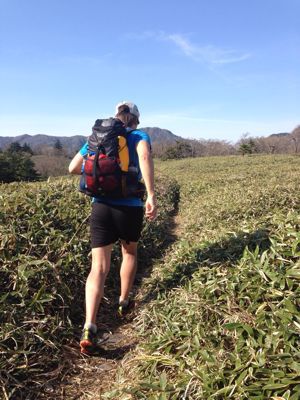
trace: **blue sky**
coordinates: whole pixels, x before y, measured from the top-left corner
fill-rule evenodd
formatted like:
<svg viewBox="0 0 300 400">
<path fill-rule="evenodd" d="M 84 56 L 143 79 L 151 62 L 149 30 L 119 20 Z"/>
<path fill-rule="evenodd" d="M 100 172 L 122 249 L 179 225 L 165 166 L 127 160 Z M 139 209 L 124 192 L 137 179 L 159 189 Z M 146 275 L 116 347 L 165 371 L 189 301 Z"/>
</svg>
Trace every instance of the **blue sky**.
<svg viewBox="0 0 300 400">
<path fill-rule="evenodd" d="M 183 137 L 226 140 L 234 143 L 247 132 L 254 136 L 266 136 L 272 133 L 288 132 L 300 124 L 300 22 L 300 0 L 187 0 L 183 1 L 159 0 L 116 0 L 112 1 L 90 0 L 0 0 L 0 136 L 13 136 L 21 134 L 88 135 L 95 118 L 112 116 L 116 102 L 129 99 L 137 104 L 141 113 L 141 126 L 156 126 L 167 129 Z"/>
</svg>

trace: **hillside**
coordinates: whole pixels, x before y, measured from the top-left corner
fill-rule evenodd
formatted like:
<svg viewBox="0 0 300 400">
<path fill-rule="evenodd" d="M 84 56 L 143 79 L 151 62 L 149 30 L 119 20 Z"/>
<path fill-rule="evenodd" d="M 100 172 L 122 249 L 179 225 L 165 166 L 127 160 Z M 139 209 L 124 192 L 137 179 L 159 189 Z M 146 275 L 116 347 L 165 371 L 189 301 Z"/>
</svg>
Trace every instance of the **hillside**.
<svg viewBox="0 0 300 400">
<path fill-rule="evenodd" d="M 84 287 L 90 250 L 87 223 L 90 207 L 89 201 L 76 190 L 78 178 L 51 179 L 47 182 L 0 185 L 0 225 L 2 236 L 0 243 L 0 271 L 4 292 L 0 297 L 1 330 L 0 384 L 6 398 L 30 400 L 52 398 L 80 399 L 95 398 L 116 399 L 214 400 L 279 399 L 298 400 L 300 395 L 299 376 L 299 349 L 300 315 L 299 311 L 300 247 L 299 221 L 300 203 L 299 173 L 300 159 L 296 156 L 256 156 L 247 157 L 237 156 L 186 159 L 156 163 L 160 217 L 153 223 L 146 223 L 140 248 L 139 276 L 135 283 L 136 307 L 131 319 L 121 322 L 114 315 L 114 303 L 118 293 L 118 273 L 120 254 L 115 248 L 112 269 L 107 282 L 106 294 L 97 323 L 105 333 L 105 340 L 96 356 L 84 359 L 79 355 L 78 344 L 84 309 Z"/>
<path fill-rule="evenodd" d="M 298 157 L 276 156 L 205 158 L 166 162 L 159 164 L 161 170 L 170 176 L 175 176 L 180 186 L 180 201 L 176 224 L 177 239 L 143 286 L 142 299 L 152 299 L 140 311 L 135 321 L 135 329 L 139 334 L 140 342 L 132 356 L 126 358 L 116 376 L 117 380 L 111 395 L 114 399 L 158 399 L 223 400 L 227 399 L 244 400 L 285 399 L 296 400 L 300 399 L 299 372 L 300 292 L 299 288 L 300 268 L 300 239 L 299 230 L 300 192 L 299 183 L 300 161 Z"/>
<path fill-rule="evenodd" d="M 91 204 L 90 198 L 78 192 L 78 177 L 51 178 L 46 182 L 0 184 L 0 278 L 1 283 L 0 308 L 0 387 L 5 399 L 32 400 L 49 398 L 56 399 L 61 398 L 58 382 L 64 380 L 67 373 L 79 370 L 82 358 L 77 351 L 77 340 L 81 333 L 82 324 L 84 320 L 84 285 L 90 260 L 89 226 L 88 222 Z M 151 271 L 153 258 L 158 258 L 157 252 L 162 253 L 167 242 L 166 238 L 171 216 L 178 200 L 178 188 L 176 182 L 157 176 L 158 202 L 161 211 L 155 223 L 145 224 L 141 241 L 140 258 L 143 262 L 142 276 Z M 115 318 L 115 303 L 119 290 L 119 279 L 120 251 L 115 247 L 112 259 L 112 272 L 108 278 L 106 290 L 107 299 L 101 307 L 107 332 L 113 332 L 123 325 L 124 321 Z M 68 399 L 76 397 L 62 397 Z"/>
</svg>

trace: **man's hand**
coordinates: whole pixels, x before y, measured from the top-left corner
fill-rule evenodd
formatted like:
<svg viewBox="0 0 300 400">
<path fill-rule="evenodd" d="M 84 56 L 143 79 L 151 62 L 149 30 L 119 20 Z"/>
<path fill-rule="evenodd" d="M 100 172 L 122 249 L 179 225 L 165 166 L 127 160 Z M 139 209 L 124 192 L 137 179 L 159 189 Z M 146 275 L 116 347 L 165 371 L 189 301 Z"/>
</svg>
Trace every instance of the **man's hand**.
<svg viewBox="0 0 300 400">
<path fill-rule="evenodd" d="M 137 152 L 138 154 L 140 167 L 142 174 L 143 179 L 146 187 L 147 194 L 147 198 L 145 204 L 145 215 L 147 219 L 151 221 L 155 219 L 157 215 L 157 206 L 154 188 L 154 169 L 153 160 L 151 155 L 151 151 L 149 143 L 145 140 L 140 140 L 137 145 Z"/>
<path fill-rule="evenodd" d="M 149 194 L 148 196 L 145 203 L 145 212 L 146 218 L 152 221 L 156 218 L 157 214 L 157 208 L 156 199 L 154 195 L 150 196 Z"/>
</svg>

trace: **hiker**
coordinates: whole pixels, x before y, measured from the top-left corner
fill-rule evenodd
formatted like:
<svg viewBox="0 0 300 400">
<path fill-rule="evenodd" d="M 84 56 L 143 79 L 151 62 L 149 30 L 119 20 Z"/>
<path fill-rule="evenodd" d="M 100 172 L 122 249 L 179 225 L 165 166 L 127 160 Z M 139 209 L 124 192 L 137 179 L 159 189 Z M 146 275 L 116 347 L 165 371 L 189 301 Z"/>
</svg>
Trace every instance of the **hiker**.
<svg viewBox="0 0 300 400">
<path fill-rule="evenodd" d="M 93 197 L 90 224 L 92 255 L 92 266 L 86 282 L 85 296 L 86 300 L 86 318 L 80 343 L 82 353 L 89 353 L 97 344 L 97 329 L 96 320 L 100 302 L 103 296 L 105 281 L 110 268 L 111 253 L 113 245 L 117 240 L 121 240 L 122 260 L 120 271 L 121 287 L 118 312 L 123 316 L 132 304 L 130 293 L 135 277 L 137 266 L 137 245 L 141 234 L 144 212 L 147 219 L 154 220 L 157 213 L 157 208 L 154 190 L 154 170 L 151 152 L 151 142 L 147 133 L 136 129 L 139 123 L 140 114 L 136 105 L 128 101 L 124 101 L 116 106 L 115 118 L 121 121 L 127 130 L 127 141 L 129 156 L 129 165 L 134 166 L 144 181 L 146 192 L 145 205 L 141 198 L 133 196 L 120 198 L 111 198 L 107 196 L 101 196 Z M 69 166 L 69 172 L 73 174 L 81 174 L 83 162 L 89 153 L 88 141 L 74 157 Z"/>
</svg>

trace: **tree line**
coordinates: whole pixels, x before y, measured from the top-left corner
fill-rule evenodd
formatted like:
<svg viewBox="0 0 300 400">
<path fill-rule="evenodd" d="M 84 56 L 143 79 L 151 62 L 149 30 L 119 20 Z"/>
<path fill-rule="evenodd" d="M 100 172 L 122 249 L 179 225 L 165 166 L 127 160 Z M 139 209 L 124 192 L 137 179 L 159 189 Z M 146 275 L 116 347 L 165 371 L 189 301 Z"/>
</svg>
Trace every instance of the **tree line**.
<svg viewBox="0 0 300 400">
<path fill-rule="evenodd" d="M 241 139 L 235 144 L 222 140 L 210 140 L 182 139 L 175 142 L 153 143 L 152 148 L 153 156 L 162 160 L 177 159 L 181 158 L 196 157 L 238 155 L 265 154 L 300 154 L 300 124 L 290 134 L 282 135 L 273 135 L 266 137 L 253 137 L 248 134 L 243 135 Z M 7 183 L 15 181 L 31 181 L 43 179 L 52 176 L 58 176 L 67 174 L 67 166 L 71 157 L 58 139 L 52 147 L 46 146 L 42 147 L 38 150 L 33 151 L 28 144 L 21 145 L 17 142 L 11 143 L 9 147 L 2 151 L 0 148 L 0 182 Z"/>
<path fill-rule="evenodd" d="M 12 143 L 5 151 L 1 151 L 0 156 L 0 182 L 4 183 L 8 183 L 16 181 L 31 181 L 38 180 L 40 176 L 36 170 L 35 171 L 34 162 L 30 159 L 33 153 L 31 148 L 26 143 L 23 147 L 18 143 Z"/>
<path fill-rule="evenodd" d="M 8 183 L 22 181 L 34 181 L 39 180 L 51 175 L 51 169 L 49 169 L 48 174 L 44 174 L 36 167 L 36 163 L 34 160 L 34 156 L 36 155 L 30 146 L 26 142 L 23 146 L 16 142 L 12 142 L 4 151 L 0 149 L 0 183 Z M 54 146 L 57 152 L 62 150 L 61 142 L 57 141 Z M 53 161 L 55 165 L 55 160 L 53 160 Z"/>
<path fill-rule="evenodd" d="M 154 143 L 152 147 L 154 156 L 163 160 L 192 157 L 216 156 L 258 154 L 300 154 L 300 126 L 297 126 L 290 134 L 278 135 L 273 135 L 266 137 L 253 137 L 249 134 L 244 134 L 240 140 L 234 145 L 227 141 L 221 140 L 188 139 L 178 140 L 174 143 Z"/>
</svg>

